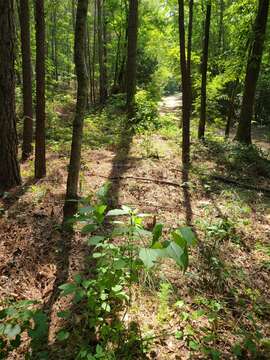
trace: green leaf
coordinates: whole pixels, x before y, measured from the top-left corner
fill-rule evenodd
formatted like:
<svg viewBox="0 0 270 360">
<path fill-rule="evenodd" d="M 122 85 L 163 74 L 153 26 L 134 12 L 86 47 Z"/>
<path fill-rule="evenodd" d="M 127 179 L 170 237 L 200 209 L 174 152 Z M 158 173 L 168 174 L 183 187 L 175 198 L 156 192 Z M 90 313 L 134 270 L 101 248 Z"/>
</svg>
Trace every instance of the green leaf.
<svg viewBox="0 0 270 360">
<path fill-rule="evenodd" d="M 92 246 L 96 245 L 105 240 L 105 237 L 103 236 L 94 236 L 92 237 L 87 240 L 87 244 L 91 246 Z"/>
<path fill-rule="evenodd" d="M 157 242 L 158 242 L 161 236 L 162 236 L 163 224 L 156 224 L 152 232 L 153 237 L 152 242 L 152 246 Z"/>
<path fill-rule="evenodd" d="M 120 285 L 114 285 L 116 286 L 112 287 L 112 291 L 116 292 L 116 293 L 121 291 L 123 287 Z"/>
<path fill-rule="evenodd" d="M 0 311 L 0 319 L 4 319 L 7 315 L 7 313 L 6 309 L 4 309 Z"/>
<path fill-rule="evenodd" d="M 95 207 L 95 212 L 100 215 L 103 215 L 104 214 L 107 207 L 107 205 L 99 205 Z"/>
<path fill-rule="evenodd" d="M 9 339 L 13 339 L 14 338 L 21 333 L 21 328 L 18 324 L 14 325 L 9 323 L 5 326 L 4 333 Z"/>
<path fill-rule="evenodd" d="M 93 213 L 94 209 L 92 206 L 86 206 L 79 209 L 79 214 L 88 214 Z"/>
<path fill-rule="evenodd" d="M 179 232 L 175 231 L 173 232 L 172 233 L 172 237 L 174 242 L 183 249 L 186 247 L 187 243 L 186 241 Z"/>
<path fill-rule="evenodd" d="M 96 230 L 97 228 L 98 227 L 94 224 L 88 224 L 84 226 L 81 231 L 82 234 L 87 234 L 92 232 Z"/>
<path fill-rule="evenodd" d="M 114 209 L 112 210 L 111 210 L 105 215 L 110 216 L 116 216 L 129 215 L 130 213 L 130 211 L 126 209 Z"/>
<path fill-rule="evenodd" d="M 59 286 L 59 289 L 63 291 L 62 292 L 61 295 L 64 296 L 71 294 L 75 292 L 76 292 L 77 288 L 77 286 L 75 284 L 71 283 L 65 283 L 67 284 L 63 284 Z"/>
<path fill-rule="evenodd" d="M 115 261 L 114 260 L 113 267 L 115 270 L 119 270 L 124 268 L 128 265 L 126 263 L 123 259 L 119 259 Z"/>
<path fill-rule="evenodd" d="M 169 257 L 173 259 L 176 263 L 182 267 L 183 265 L 181 258 L 182 254 L 183 256 L 184 251 L 179 245 L 172 241 L 168 247 L 167 246 L 166 251 Z"/>
<path fill-rule="evenodd" d="M 21 342 L 21 336 L 19 335 L 17 335 L 15 339 L 10 341 L 10 345 L 14 348 L 18 348 L 20 346 Z"/>
<path fill-rule="evenodd" d="M 71 313 L 69 310 L 65 310 L 67 311 L 61 311 L 57 313 L 57 315 L 59 318 L 68 319 L 70 317 Z"/>
<path fill-rule="evenodd" d="M 64 341 L 68 339 L 70 335 L 70 333 L 68 331 L 64 330 L 60 330 L 57 334 L 56 338 L 58 339 L 56 340 L 63 341 Z"/>
<path fill-rule="evenodd" d="M 195 351 L 199 350 L 200 346 L 198 342 L 193 340 L 192 339 L 189 343 L 189 348 L 194 351 Z"/>
<path fill-rule="evenodd" d="M 139 252 L 139 257 L 146 267 L 149 268 L 153 267 L 155 263 L 159 257 L 166 257 L 167 253 L 166 250 L 168 249 L 157 249 L 145 248 L 141 248 Z"/>
<path fill-rule="evenodd" d="M 186 241 L 189 246 L 192 246 L 196 245 L 196 237 L 194 233 L 193 232 L 190 227 L 182 227 L 178 229 L 180 232 L 182 236 Z"/>
<path fill-rule="evenodd" d="M 38 341 L 38 342 L 47 335 L 48 329 L 47 316 L 40 310 L 38 310 L 33 316 L 34 324 L 35 322 L 34 329 L 30 329 L 28 332 L 29 336 L 34 340 Z"/>
</svg>

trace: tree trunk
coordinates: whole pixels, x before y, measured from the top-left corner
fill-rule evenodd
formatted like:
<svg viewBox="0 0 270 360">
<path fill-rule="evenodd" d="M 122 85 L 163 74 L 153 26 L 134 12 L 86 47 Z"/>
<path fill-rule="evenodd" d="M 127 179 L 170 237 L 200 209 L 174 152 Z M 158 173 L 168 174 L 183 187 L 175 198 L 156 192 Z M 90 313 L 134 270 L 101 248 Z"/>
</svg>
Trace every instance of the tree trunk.
<svg viewBox="0 0 270 360">
<path fill-rule="evenodd" d="M 23 130 L 22 158 L 23 162 L 31 155 L 32 151 L 33 127 L 33 114 L 32 91 L 32 74 L 31 55 L 30 32 L 30 26 L 29 5 L 28 0 L 20 0 L 19 16 L 20 20 L 21 34 L 21 42 L 22 62 L 23 84 L 23 119 L 24 123 Z"/>
<path fill-rule="evenodd" d="M 220 8 L 219 21 L 218 38 L 218 53 L 221 54 L 223 53 L 224 49 L 224 0 L 220 0 Z"/>
<path fill-rule="evenodd" d="M 36 40 L 36 131 L 35 154 L 35 178 L 39 179 L 46 175 L 46 161 L 45 134 L 45 23 L 44 4 L 44 0 L 35 0 Z"/>
<path fill-rule="evenodd" d="M 104 19 L 103 15 L 104 9 L 104 2 L 101 0 L 97 0 L 97 13 L 98 27 L 97 25 L 98 31 L 98 45 L 99 67 L 99 83 L 100 103 L 104 104 L 106 100 L 107 96 L 106 73 L 106 71 L 104 59 L 104 32 L 103 34 L 104 27 L 103 23 Z"/>
<path fill-rule="evenodd" d="M 183 126 L 182 131 L 182 162 L 184 167 L 188 167 L 190 160 L 190 127 L 191 91 L 191 87 L 190 74 L 188 69 L 188 65 L 186 59 L 185 38 L 184 15 L 184 4 L 183 0 L 178 0 L 179 10 L 179 15 L 178 19 L 179 25 L 179 30 L 180 52 L 180 61 L 182 84 L 182 97 L 183 101 L 182 108 L 182 122 Z"/>
<path fill-rule="evenodd" d="M 191 75 L 191 56 L 192 40 L 193 22 L 193 6 L 194 2 L 193 0 L 189 0 L 189 15 L 188 34 L 188 39 L 187 58 L 187 73 L 190 78 Z"/>
<path fill-rule="evenodd" d="M 76 200 L 78 199 L 78 186 L 81 157 L 81 151 L 83 131 L 83 125 L 87 100 L 87 79 L 85 59 L 85 39 L 87 32 L 87 18 L 88 0 L 78 0 L 76 20 L 75 39 L 75 47 L 74 51 L 75 63 L 78 84 L 77 93 L 77 101 L 75 117 L 73 123 L 73 131 L 71 151 L 68 175 L 67 184 L 67 188 L 64 209 L 64 221 L 75 214 L 77 210 L 78 204 Z"/>
<path fill-rule="evenodd" d="M 205 27 L 204 35 L 203 48 L 203 52 L 201 70 L 202 75 L 201 84 L 201 99 L 200 118 L 198 132 L 198 138 L 200 139 L 204 139 L 205 134 L 206 114 L 206 102 L 207 96 L 206 92 L 207 78 L 208 57 L 209 39 L 210 28 L 211 16 L 211 1 L 207 6 L 206 12 Z"/>
<path fill-rule="evenodd" d="M 238 141 L 245 144 L 251 144 L 251 126 L 255 96 L 256 86 L 259 75 L 260 68 L 263 51 L 264 42 L 268 15 L 269 4 L 269 0 L 259 0 L 259 3 L 257 15 L 255 22 L 253 40 L 248 58 L 245 81 L 244 90 L 239 122 L 237 130 L 236 139 Z"/>
<path fill-rule="evenodd" d="M 136 79 L 137 59 L 137 48 L 138 26 L 138 0 L 129 0 L 129 5 L 128 28 L 128 41 L 127 58 L 126 79 L 126 83 L 127 99 L 126 103 L 128 114 L 129 119 L 134 118 L 135 106 Z"/>
<path fill-rule="evenodd" d="M 15 58 L 14 47 L 15 36 L 14 19 L 14 13 L 13 0 L 0 0 L 0 86 L 0 166 L 0 192 L 8 190 L 14 186 L 20 185 L 21 181 L 18 162 L 17 159 L 17 141 L 16 126 L 15 103 L 15 77 L 14 62 Z"/>
</svg>

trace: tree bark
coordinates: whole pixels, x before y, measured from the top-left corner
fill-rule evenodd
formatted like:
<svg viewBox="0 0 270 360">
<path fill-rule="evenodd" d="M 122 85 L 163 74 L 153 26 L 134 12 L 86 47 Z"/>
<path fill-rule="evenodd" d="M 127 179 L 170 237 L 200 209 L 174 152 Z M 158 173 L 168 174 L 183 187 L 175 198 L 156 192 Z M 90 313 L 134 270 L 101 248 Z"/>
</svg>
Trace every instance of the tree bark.
<svg viewBox="0 0 270 360">
<path fill-rule="evenodd" d="M 98 24 L 97 29 L 98 27 L 98 45 L 99 67 L 99 85 L 100 103 L 103 104 L 105 103 L 107 96 L 107 95 L 106 72 L 104 54 L 104 45 L 105 47 L 104 40 L 104 15 L 103 17 L 104 9 L 104 1 L 100 0 L 97 0 L 97 19 Z"/>
<path fill-rule="evenodd" d="M 251 46 L 251 50 L 249 54 L 246 71 L 244 90 L 242 103 L 241 107 L 240 118 L 237 130 L 236 139 L 238 141 L 245 144 L 251 144 L 251 125 L 253 114 L 253 109 L 254 105 L 255 97 L 256 86 L 259 75 L 263 51 L 267 20 L 268 16 L 269 4 L 269 0 L 259 0 L 258 10 L 254 28 L 254 39 Z"/>
<path fill-rule="evenodd" d="M 218 38 L 218 53 L 221 54 L 223 53 L 224 49 L 224 4 L 224 0 L 220 0 L 220 6 L 219 21 Z"/>
<path fill-rule="evenodd" d="M 15 40 L 14 15 L 14 9 L 13 0 L 0 0 L 0 192 L 6 191 L 15 186 L 19 185 L 21 181 L 18 162 L 17 159 L 17 139 L 16 126 L 15 103 L 15 72 L 14 68 L 15 52 L 14 44 Z"/>
<path fill-rule="evenodd" d="M 193 23 L 193 6 L 194 2 L 193 0 L 189 0 L 189 15 L 188 34 L 188 38 L 187 57 L 187 73 L 190 78 L 191 75 L 191 57 L 192 41 Z"/>
<path fill-rule="evenodd" d="M 21 33 L 21 42 L 22 62 L 23 84 L 23 119 L 24 123 L 23 130 L 22 158 L 23 162 L 31 155 L 32 151 L 33 127 L 33 113 L 32 90 L 32 74 L 31 55 L 30 32 L 30 26 L 29 5 L 28 0 L 20 0 L 19 17 L 20 21 Z"/>
<path fill-rule="evenodd" d="M 78 185 L 80 168 L 81 158 L 81 151 L 83 131 L 83 125 L 87 100 L 87 77 L 85 59 L 85 39 L 87 32 L 87 18 L 88 0 L 78 0 L 75 35 L 75 47 L 74 51 L 75 63 L 78 84 L 77 93 L 77 100 L 75 117 L 73 123 L 73 131 L 71 151 L 68 175 L 66 195 L 64 209 L 64 221 L 72 216 L 76 213 L 78 206 L 77 199 L 78 201 Z"/>
<path fill-rule="evenodd" d="M 44 4 L 44 0 L 35 0 L 35 9 L 36 31 L 36 121 L 35 156 L 35 178 L 40 179 L 46 175 L 46 158 L 45 135 L 45 23 Z"/>
<path fill-rule="evenodd" d="M 204 139 L 205 134 L 206 114 L 206 106 L 207 94 L 206 92 L 207 78 L 208 56 L 209 40 L 210 27 L 211 17 L 211 2 L 207 4 L 204 35 L 203 48 L 203 52 L 201 70 L 202 75 L 201 84 L 201 99 L 200 118 L 198 132 L 198 138 L 200 139 Z"/>
<path fill-rule="evenodd" d="M 130 119 L 134 117 L 135 109 L 135 103 L 136 81 L 137 59 L 137 48 L 138 26 L 138 0 L 129 0 L 129 4 L 128 27 L 128 40 L 127 57 L 126 80 L 126 88 L 127 96 L 126 103 L 128 115 Z"/>
<path fill-rule="evenodd" d="M 178 0 L 179 12 L 178 23 L 179 21 L 179 31 L 180 53 L 180 63 L 182 83 L 182 97 L 183 101 L 182 110 L 182 125 L 183 123 L 182 132 L 182 162 L 184 167 L 188 167 L 190 160 L 190 126 L 191 92 L 190 70 L 190 66 L 188 71 L 188 65 L 186 59 L 185 37 L 184 16 L 184 0 Z"/>
</svg>

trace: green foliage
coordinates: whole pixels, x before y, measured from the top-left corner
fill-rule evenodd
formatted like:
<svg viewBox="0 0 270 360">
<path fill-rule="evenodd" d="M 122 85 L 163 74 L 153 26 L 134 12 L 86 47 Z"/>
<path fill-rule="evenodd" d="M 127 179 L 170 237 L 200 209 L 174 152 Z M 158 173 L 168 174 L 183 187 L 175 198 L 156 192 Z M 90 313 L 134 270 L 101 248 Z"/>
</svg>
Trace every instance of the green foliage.
<svg viewBox="0 0 270 360">
<path fill-rule="evenodd" d="M 136 105 L 136 114 L 135 121 L 137 130 L 155 129 L 159 127 L 159 123 L 158 110 L 156 101 L 153 100 L 150 93 L 145 90 L 138 90 L 135 97 Z"/>
<path fill-rule="evenodd" d="M 62 284 L 60 288 L 62 296 L 73 295 L 73 301 L 80 310 L 80 319 L 76 325 L 76 329 L 63 329 L 59 332 L 57 337 L 59 341 L 70 341 L 75 344 L 78 349 L 78 359 L 99 358 L 98 351 L 103 352 L 113 359 L 120 352 L 120 343 L 122 348 L 129 349 L 131 345 L 140 340 L 139 331 L 130 331 L 123 317 L 131 303 L 131 285 L 137 282 L 139 274 L 143 269 L 153 267 L 159 257 L 171 258 L 185 271 L 188 265 L 188 247 L 196 243 L 195 237 L 192 231 L 186 227 L 180 228 L 171 233 L 171 239 L 162 241 L 162 224 L 157 224 L 151 232 L 143 228 L 143 221 L 147 214 L 142 214 L 135 210 L 126 206 L 106 212 L 107 207 L 104 203 L 108 189 L 102 188 L 89 204 L 89 198 L 83 200 L 78 213 L 73 220 L 81 229 L 82 234 L 87 235 L 87 244 L 93 248 L 89 259 L 90 263 L 95 262 L 95 268 L 91 267 L 91 277 L 86 274 L 76 275 L 72 283 Z M 160 296 L 161 312 L 165 312 L 166 303 L 169 291 L 164 284 L 161 290 Z M 140 241 L 148 242 L 150 246 L 146 248 L 140 248 Z M 113 227 L 110 231 L 106 225 L 109 219 Z M 98 339 L 99 351 L 95 345 L 96 339 Z M 58 315 L 63 318 L 63 311 Z M 83 346 L 87 341 L 87 347 Z"/>
<path fill-rule="evenodd" d="M 19 347 L 22 343 L 22 339 L 26 334 L 31 340 L 30 345 L 32 349 L 36 349 L 40 344 L 46 335 L 48 330 L 47 317 L 43 312 L 34 307 L 37 303 L 37 302 L 26 300 L 15 302 L 9 302 L 3 305 L 0 311 L 0 358 L 3 359 L 7 358 L 8 354 Z"/>
<path fill-rule="evenodd" d="M 172 290 L 170 284 L 166 282 L 162 282 L 164 283 L 161 283 L 159 292 L 158 293 L 159 304 L 158 305 L 158 311 L 157 318 L 159 322 L 163 323 L 169 320 L 169 301 Z"/>
</svg>

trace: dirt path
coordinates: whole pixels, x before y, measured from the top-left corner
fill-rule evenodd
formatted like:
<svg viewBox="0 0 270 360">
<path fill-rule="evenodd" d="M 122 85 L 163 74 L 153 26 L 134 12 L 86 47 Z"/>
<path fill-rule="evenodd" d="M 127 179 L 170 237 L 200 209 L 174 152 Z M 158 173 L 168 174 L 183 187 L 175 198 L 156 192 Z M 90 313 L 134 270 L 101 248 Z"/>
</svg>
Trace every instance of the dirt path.
<svg viewBox="0 0 270 360">
<path fill-rule="evenodd" d="M 176 93 L 176 94 L 168 96 L 164 96 L 159 104 L 159 109 L 160 115 L 162 115 L 170 113 L 175 113 L 179 111 L 182 105 L 182 94 L 180 93 Z"/>
</svg>

